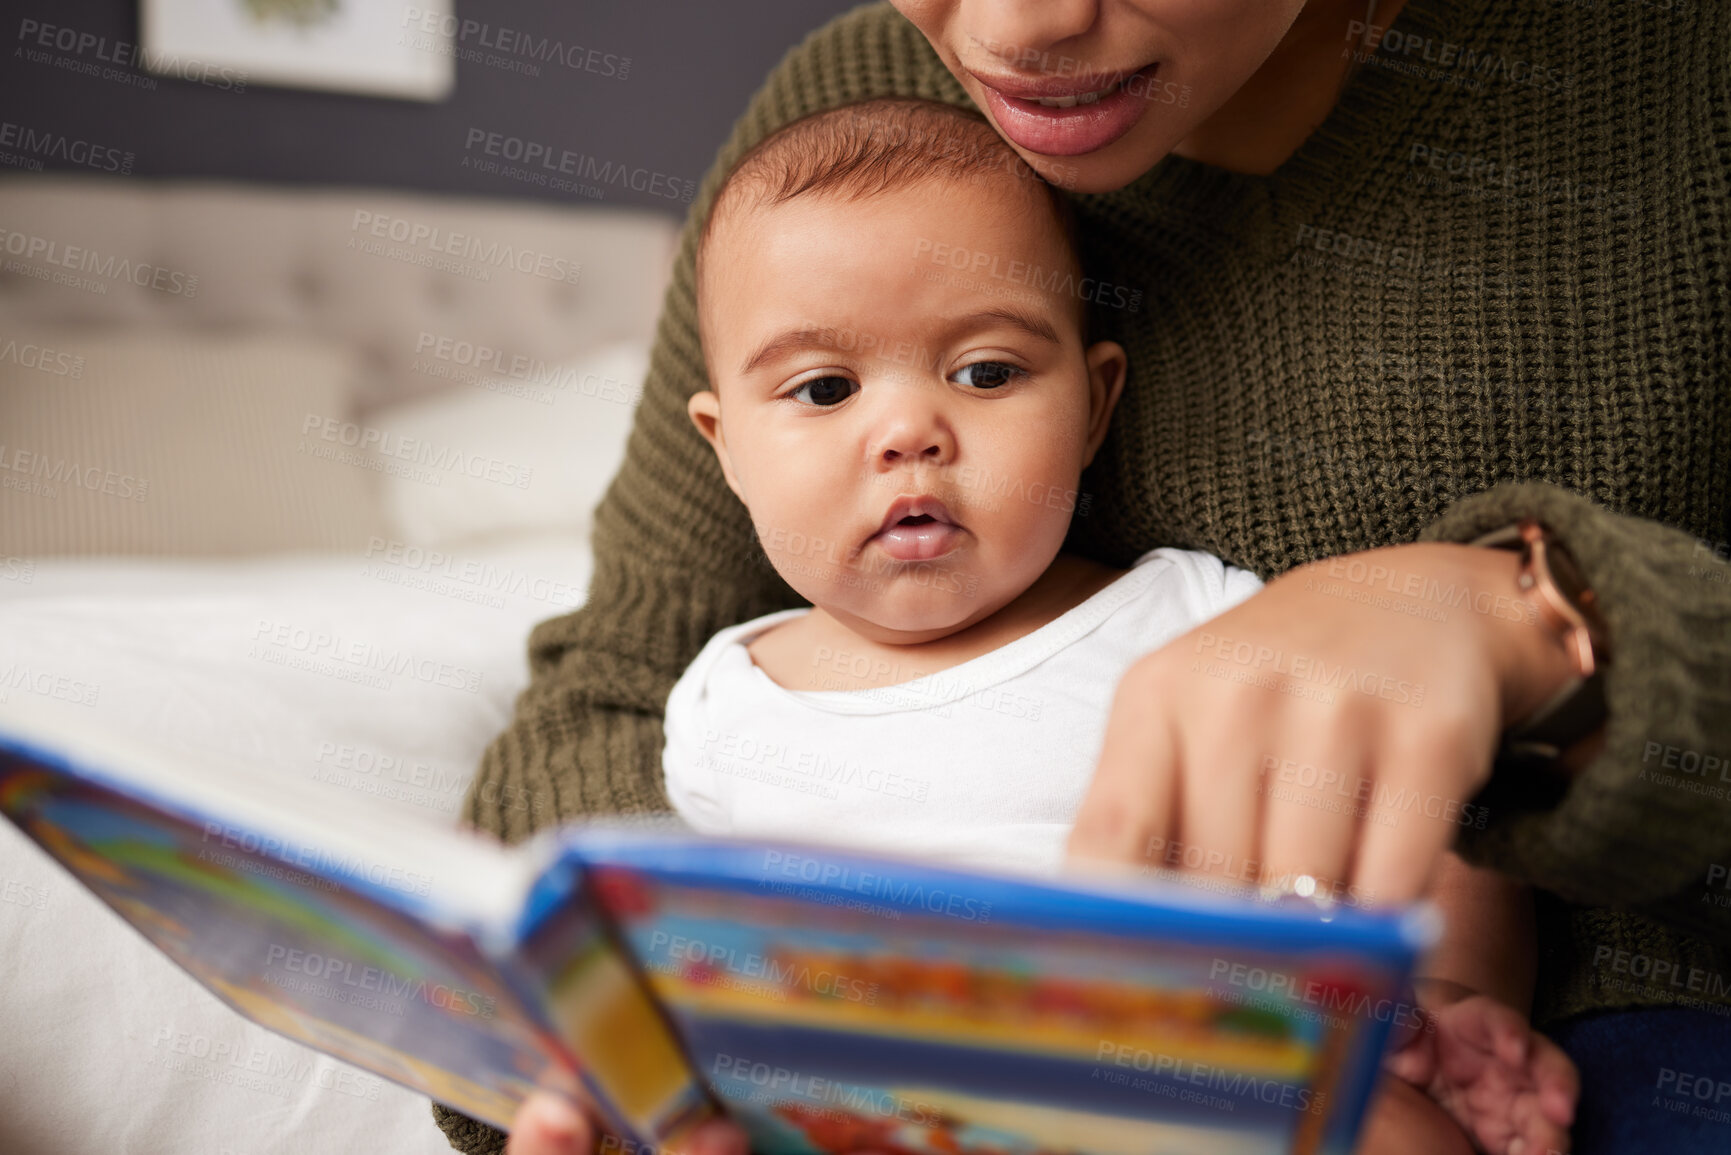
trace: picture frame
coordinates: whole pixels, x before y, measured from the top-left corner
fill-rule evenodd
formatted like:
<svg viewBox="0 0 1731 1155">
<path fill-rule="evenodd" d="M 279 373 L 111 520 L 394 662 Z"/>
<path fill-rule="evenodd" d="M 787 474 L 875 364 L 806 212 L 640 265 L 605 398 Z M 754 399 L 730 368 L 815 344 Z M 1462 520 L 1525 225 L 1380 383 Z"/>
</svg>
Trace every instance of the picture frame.
<svg viewBox="0 0 1731 1155">
<path fill-rule="evenodd" d="M 209 75 L 219 71 L 242 85 L 261 84 L 411 100 L 438 101 L 449 97 L 455 85 L 455 0 L 223 0 L 141 0 L 141 42 L 146 68 L 158 75 L 209 83 Z"/>
</svg>

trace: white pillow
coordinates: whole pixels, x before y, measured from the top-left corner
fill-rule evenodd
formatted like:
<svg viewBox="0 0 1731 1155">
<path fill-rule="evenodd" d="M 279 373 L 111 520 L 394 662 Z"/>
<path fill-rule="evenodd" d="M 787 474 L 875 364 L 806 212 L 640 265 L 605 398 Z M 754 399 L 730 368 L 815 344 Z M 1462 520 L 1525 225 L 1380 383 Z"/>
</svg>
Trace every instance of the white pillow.
<svg viewBox="0 0 1731 1155">
<path fill-rule="evenodd" d="M 115 554 L 232 555 L 284 550 L 361 548 L 381 529 L 374 474 L 363 466 L 309 456 L 303 429 L 309 414 L 345 416 L 361 370 L 352 348 L 318 338 L 252 334 L 96 330 L 35 325 L 0 336 L 0 555 Z"/>
<path fill-rule="evenodd" d="M 385 514 L 395 538 L 419 546 L 438 546 L 519 531 L 588 534 L 594 508 L 619 467 L 648 366 L 648 347 L 634 341 L 601 347 L 577 361 L 558 366 L 518 365 L 516 376 L 468 371 L 461 350 L 452 351 L 452 375 L 464 383 L 442 395 L 379 409 L 348 428 L 314 431 L 321 440 L 367 447 L 380 460 Z"/>
</svg>

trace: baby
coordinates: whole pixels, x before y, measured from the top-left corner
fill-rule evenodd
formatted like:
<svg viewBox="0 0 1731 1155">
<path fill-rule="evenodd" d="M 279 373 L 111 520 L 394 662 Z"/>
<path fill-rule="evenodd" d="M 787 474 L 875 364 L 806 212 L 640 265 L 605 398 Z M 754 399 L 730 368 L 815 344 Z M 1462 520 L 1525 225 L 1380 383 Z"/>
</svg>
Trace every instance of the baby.
<svg viewBox="0 0 1731 1155">
<path fill-rule="evenodd" d="M 729 174 L 699 240 L 696 271 L 700 332 L 711 388 L 693 395 L 687 409 L 749 513 L 769 563 L 812 606 L 771 613 L 717 632 L 678 681 L 666 704 L 665 788 L 677 812 L 699 832 L 811 840 L 1034 873 L 1054 873 L 1098 756 L 1118 679 L 1135 660 L 1257 592 L 1261 581 L 1205 552 L 1155 547 L 1121 569 L 1063 550 L 1073 517 L 1087 513 L 1079 477 L 1102 443 L 1126 378 L 1126 352 L 1114 341 L 1089 341 L 1087 297 L 1069 208 L 978 115 L 946 105 L 895 98 L 852 105 L 790 123 L 757 145 Z M 1569 1062 L 1515 1011 L 1484 996 L 1510 968 L 1451 933 L 1430 966 L 1436 1027 L 1390 1060 L 1397 1074 L 1430 1091 L 1488 1151 L 1537 1152 L 1559 1143 L 1574 1102 Z M 1438 897 L 1454 929 L 1511 923 L 1509 897 L 1452 861 Z"/>
</svg>

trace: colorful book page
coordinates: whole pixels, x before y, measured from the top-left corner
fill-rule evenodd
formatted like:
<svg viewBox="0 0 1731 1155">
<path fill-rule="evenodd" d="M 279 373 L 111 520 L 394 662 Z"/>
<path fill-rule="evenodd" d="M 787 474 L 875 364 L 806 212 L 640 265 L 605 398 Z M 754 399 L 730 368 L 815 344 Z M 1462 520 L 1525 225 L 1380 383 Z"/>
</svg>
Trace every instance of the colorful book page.
<svg viewBox="0 0 1731 1155">
<path fill-rule="evenodd" d="M 540 1084 L 576 1090 L 575 1081 L 551 1028 L 535 1020 L 466 934 L 441 932 L 375 898 L 379 888 L 353 884 L 266 853 L 256 835 L 177 817 L 112 790 L 26 763 L 0 749 L 0 809 L 94 893 L 233 1009 L 269 1029 L 430 1096 L 479 1119 L 506 1125 L 524 1096 Z M 396 880 L 411 891 L 416 883 L 410 874 Z"/>
<path fill-rule="evenodd" d="M 1148 1155 L 1152 1152 L 1348 1153 L 1411 952 L 1350 929 L 1293 935 L 1294 920 L 1241 915 L 1229 934 L 1208 935 L 1191 916 L 1122 909 L 1092 924 L 1087 900 L 1009 881 L 824 854 L 826 876 L 873 880 L 866 886 L 789 885 L 748 865 L 781 852 L 732 847 L 674 855 L 637 845 L 581 845 L 599 892 L 709 1087 L 750 1133 L 754 1151 L 788 1155 L 868 1149 L 926 1155 Z"/>
</svg>

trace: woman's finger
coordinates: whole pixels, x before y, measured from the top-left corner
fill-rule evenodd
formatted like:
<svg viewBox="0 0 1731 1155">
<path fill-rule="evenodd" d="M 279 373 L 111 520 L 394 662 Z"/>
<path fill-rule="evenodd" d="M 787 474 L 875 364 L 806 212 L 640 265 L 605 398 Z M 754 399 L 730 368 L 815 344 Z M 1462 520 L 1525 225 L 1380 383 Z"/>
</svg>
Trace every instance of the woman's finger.
<svg viewBox="0 0 1731 1155">
<path fill-rule="evenodd" d="M 719 1118 L 706 1121 L 695 1128 L 674 1149 L 681 1155 L 748 1155 L 749 1145 L 745 1132 L 736 1124 L 728 1120 Z"/>
<path fill-rule="evenodd" d="M 1341 733 L 1317 747 L 1315 756 L 1274 757 L 1275 765 L 1266 782 L 1259 847 L 1263 884 L 1290 887 L 1301 875 L 1313 878 L 1319 897 L 1343 902 L 1349 893 L 1349 869 L 1360 832 L 1356 784 L 1365 780 L 1365 746 Z"/>
<path fill-rule="evenodd" d="M 514 1119 L 506 1147 L 506 1155 L 595 1155 L 598 1130 L 581 1111 L 562 1096 L 540 1090 L 527 1098 Z M 749 1155 L 748 1137 L 735 1123 L 725 1119 L 712 1119 L 698 1126 L 669 1149 L 681 1155 Z"/>
<path fill-rule="evenodd" d="M 506 1155 L 591 1155 L 595 1145 L 595 1130 L 579 1109 L 561 1096 L 548 1091 L 538 1091 L 527 1098 L 514 1118 L 506 1147 Z"/>
<path fill-rule="evenodd" d="M 1426 730 L 1420 742 L 1388 742 L 1379 764 L 1366 771 L 1373 779 L 1351 884 L 1379 905 L 1411 901 L 1421 895 L 1460 828 L 1465 800 L 1456 797 L 1446 784 L 1473 782 L 1472 760 L 1488 761 L 1482 737 L 1464 724 L 1460 726 Z"/>
<path fill-rule="evenodd" d="M 1120 679 L 1109 714 L 1096 770 L 1067 842 L 1068 858 L 1163 867 L 1177 804 L 1178 773 L 1175 741 L 1164 704 L 1172 698 L 1162 695 L 1158 653 L 1134 663 Z"/>
<path fill-rule="evenodd" d="M 1254 885 L 1259 881 L 1258 834 L 1264 799 L 1259 794 L 1260 756 L 1247 741 L 1245 727 L 1227 725 L 1197 733 L 1180 747 L 1178 770 L 1182 783 L 1178 792 L 1179 811 L 1173 826 L 1175 831 L 1168 857 L 1188 875 L 1238 885 Z"/>
</svg>

